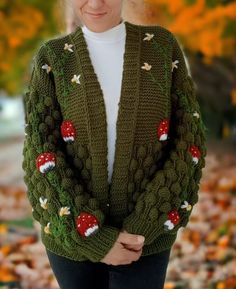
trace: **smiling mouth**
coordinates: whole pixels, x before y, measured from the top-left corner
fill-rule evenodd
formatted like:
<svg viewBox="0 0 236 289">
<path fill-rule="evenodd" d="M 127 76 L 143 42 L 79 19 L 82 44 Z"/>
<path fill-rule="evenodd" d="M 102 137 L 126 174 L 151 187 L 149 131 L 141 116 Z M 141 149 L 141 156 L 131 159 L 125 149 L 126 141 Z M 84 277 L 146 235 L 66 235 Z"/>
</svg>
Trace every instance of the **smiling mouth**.
<svg viewBox="0 0 236 289">
<path fill-rule="evenodd" d="M 87 12 L 86 13 L 92 16 L 101 16 L 107 14 L 105 13 L 100 13 L 96 14 Z"/>
</svg>

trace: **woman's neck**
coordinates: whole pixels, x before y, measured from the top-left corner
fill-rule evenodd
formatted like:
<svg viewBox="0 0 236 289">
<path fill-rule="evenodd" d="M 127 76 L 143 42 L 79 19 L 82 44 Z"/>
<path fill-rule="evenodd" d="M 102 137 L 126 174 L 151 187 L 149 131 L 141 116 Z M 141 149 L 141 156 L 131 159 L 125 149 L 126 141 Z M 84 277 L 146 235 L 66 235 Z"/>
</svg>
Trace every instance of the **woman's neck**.
<svg viewBox="0 0 236 289">
<path fill-rule="evenodd" d="M 87 26 L 83 25 L 82 28 L 83 33 L 86 38 L 89 39 L 96 41 L 112 42 L 122 40 L 125 35 L 126 34 L 124 20 L 122 19 L 119 24 L 105 31 L 101 32 L 95 32 L 89 29 Z"/>
</svg>

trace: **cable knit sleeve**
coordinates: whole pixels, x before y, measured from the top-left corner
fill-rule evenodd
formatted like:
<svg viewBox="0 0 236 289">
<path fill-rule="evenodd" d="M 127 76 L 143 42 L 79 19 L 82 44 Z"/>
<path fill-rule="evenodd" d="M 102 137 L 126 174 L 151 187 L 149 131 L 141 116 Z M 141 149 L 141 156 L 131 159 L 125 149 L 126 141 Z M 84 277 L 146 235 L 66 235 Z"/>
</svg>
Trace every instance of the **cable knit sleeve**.
<svg viewBox="0 0 236 289">
<path fill-rule="evenodd" d="M 123 220 L 123 228 L 130 233 L 145 235 L 145 244 L 151 244 L 160 234 L 175 234 L 180 227 L 185 227 L 189 220 L 193 207 L 198 201 L 198 196 L 199 184 L 205 164 L 206 148 L 206 128 L 202 121 L 199 104 L 196 95 L 195 85 L 189 73 L 183 52 L 176 38 L 172 35 L 172 42 L 173 46 L 172 55 L 172 79 L 171 92 L 172 110 L 170 122 L 169 141 L 171 144 L 167 157 L 164 162 L 162 167 L 155 172 L 153 176 L 146 185 L 144 190 L 138 198 L 133 211 Z"/>
<path fill-rule="evenodd" d="M 84 190 L 82 183 L 75 174 L 69 163 L 61 133 L 63 120 L 61 110 L 56 98 L 54 78 L 51 70 L 49 61 L 45 52 L 45 44 L 43 44 L 35 55 L 33 69 L 28 90 L 25 95 L 24 101 L 25 109 L 25 121 L 26 125 L 23 152 L 23 161 L 22 166 L 25 173 L 24 180 L 27 187 L 27 195 L 32 207 L 32 217 L 42 225 L 42 234 L 47 234 L 47 240 L 53 240 L 59 244 L 64 250 L 76 255 L 79 252 L 88 259 L 94 262 L 100 261 L 108 252 L 112 247 L 119 234 L 119 230 L 111 226 L 104 225 L 104 221 L 105 217 L 99 205 L 99 201 Z"/>
</svg>

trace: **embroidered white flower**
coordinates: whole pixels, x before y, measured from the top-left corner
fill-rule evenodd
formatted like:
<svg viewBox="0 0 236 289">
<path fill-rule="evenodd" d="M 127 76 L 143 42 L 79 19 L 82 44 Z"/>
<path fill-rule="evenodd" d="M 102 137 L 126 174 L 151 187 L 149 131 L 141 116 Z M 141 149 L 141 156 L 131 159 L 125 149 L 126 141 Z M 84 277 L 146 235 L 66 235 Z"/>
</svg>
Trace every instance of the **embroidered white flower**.
<svg viewBox="0 0 236 289">
<path fill-rule="evenodd" d="M 71 44 L 65 43 L 64 50 L 69 50 L 67 51 L 73 52 L 73 48 L 72 50 L 73 45 Z"/>
<path fill-rule="evenodd" d="M 190 204 L 185 200 L 183 205 L 181 205 L 181 208 L 186 209 L 188 211 L 190 211 L 192 208 L 191 204 Z"/>
<path fill-rule="evenodd" d="M 177 61 L 176 59 L 173 63 L 172 61 L 172 73 L 175 67 L 177 69 L 178 68 L 177 63 L 179 63 L 178 59 Z"/>
<path fill-rule="evenodd" d="M 72 79 L 71 78 L 71 82 L 73 82 L 74 84 L 74 82 L 78 84 L 80 84 L 80 80 L 79 79 L 81 75 L 76 76 L 78 75 L 74 75 Z"/>
<path fill-rule="evenodd" d="M 145 66 L 140 67 L 143 69 L 149 71 L 150 70 L 152 66 L 145 62 L 144 65 Z"/>
<path fill-rule="evenodd" d="M 59 214 L 61 216 L 65 215 L 69 215 L 70 213 L 70 208 L 68 207 L 61 207 Z"/>
<path fill-rule="evenodd" d="M 44 64 L 42 67 L 42 69 L 46 70 L 46 71 L 48 74 L 51 70 L 51 66 L 47 65 L 49 64 Z"/>
<path fill-rule="evenodd" d="M 200 116 L 198 112 L 196 111 L 192 114 L 196 117 L 199 118 Z"/>
<path fill-rule="evenodd" d="M 147 41 L 145 40 L 149 41 L 155 36 L 153 35 L 155 34 L 145 33 L 146 37 L 142 39 L 145 41 Z"/>
<path fill-rule="evenodd" d="M 47 209 L 47 198 L 42 199 L 44 198 L 42 197 L 40 197 L 39 200 L 40 200 L 40 204 L 42 208 Z"/>
<path fill-rule="evenodd" d="M 48 234 L 50 233 L 50 228 L 49 228 L 50 226 L 50 222 L 48 222 L 46 226 L 44 228 L 44 232 Z"/>
</svg>

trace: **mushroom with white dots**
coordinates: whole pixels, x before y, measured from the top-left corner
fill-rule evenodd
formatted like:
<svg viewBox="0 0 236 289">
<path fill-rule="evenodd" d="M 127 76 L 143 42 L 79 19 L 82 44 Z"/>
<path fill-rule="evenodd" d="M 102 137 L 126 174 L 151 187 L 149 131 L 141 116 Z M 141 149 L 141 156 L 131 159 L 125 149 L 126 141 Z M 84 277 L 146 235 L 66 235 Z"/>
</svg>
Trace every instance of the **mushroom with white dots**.
<svg viewBox="0 0 236 289">
<path fill-rule="evenodd" d="M 157 136 L 159 141 L 163 141 L 167 140 L 168 136 L 169 126 L 169 119 L 163 119 L 160 123 L 157 128 Z"/>
<path fill-rule="evenodd" d="M 193 162 L 195 163 L 193 164 L 197 164 L 201 155 L 201 154 L 197 146 L 193 145 L 189 148 L 189 152 L 191 153 Z"/>
<path fill-rule="evenodd" d="M 179 223 L 180 219 L 180 217 L 178 211 L 175 209 L 171 210 L 168 214 L 168 219 L 164 224 L 164 229 L 165 231 L 172 230 L 175 226 L 176 225 Z"/>
<path fill-rule="evenodd" d="M 97 218 L 93 215 L 89 213 L 85 212 L 81 212 L 79 216 L 76 219 L 76 228 L 79 234 L 84 237 L 87 237 L 93 234 L 99 230 L 99 222 Z"/>
<path fill-rule="evenodd" d="M 68 143 L 70 143 L 74 142 L 76 135 L 76 130 L 73 124 L 70 120 L 64 120 L 61 125 L 61 134 L 63 138 L 64 141 Z"/>
<path fill-rule="evenodd" d="M 54 153 L 50 152 L 44 152 L 39 155 L 36 160 L 36 166 L 38 170 L 42 173 L 45 173 L 49 171 L 55 167 L 56 161 L 56 157 Z"/>
</svg>

